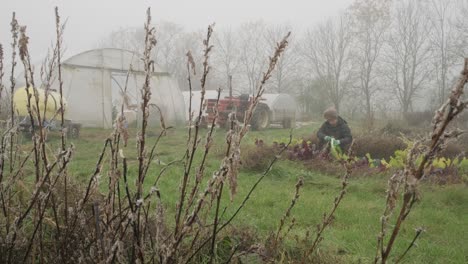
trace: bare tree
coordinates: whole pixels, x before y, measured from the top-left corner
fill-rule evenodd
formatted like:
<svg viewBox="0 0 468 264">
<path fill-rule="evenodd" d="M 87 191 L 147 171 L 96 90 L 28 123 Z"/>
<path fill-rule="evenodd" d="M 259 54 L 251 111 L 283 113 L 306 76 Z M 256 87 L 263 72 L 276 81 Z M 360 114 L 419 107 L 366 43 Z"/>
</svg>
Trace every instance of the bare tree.
<svg viewBox="0 0 468 264">
<path fill-rule="evenodd" d="M 358 69 L 358 86 L 359 94 L 364 98 L 366 118 L 369 128 L 373 126 L 374 112 L 373 106 L 374 100 L 374 95 L 379 89 L 377 82 L 378 75 L 376 71 L 376 65 L 381 54 L 381 51 L 385 41 L 385 33 L 390 21 L 389 13 L 390 3 L 384 0 L 357 0 L 350 6 L 350 10 L 352 17 L 352 30 L 356 38 L 353 55 L 354 60 Z"/>
<path fill-rule="evenodd" d="M 262 77 L 262 70 L 266 64 L 265 55 L 265 42 L 264 35 L 266 28 L 265 22 L 260 21 L 255 22 L 251 22 L 243 24 L 240 26 L 238 35 L 240 40 L 240 60 L 242 67 L 242 72 L 245 77 L 247 89 L 250 94 L 254 94 L 257 85 Z"/>
<path fill-rule="evenodd" d="M 174 54 L 170 57 L 173 61 L 173 67 L 170 72 L 178 81 L 180 87 L 186 90 L 187 86 L 187 80 L 186 61 L 184 61 L 187 51 L 192 51 L 193 57 L 198 69 L 202 69 L 203 56 L 193 51 L 201 50 L 202 46 L 198 40 L 203 38 L 203 31 L 195 31 L 193 32 L 186 32 L 178 36 L 177 40 L 174 41 L 174 45 L 175 47 L 171 49 Z M 194 90 L 200 90 L 201 88 L 199 82 L 193 82 L 192 85 Z M 211 86 L 211 78 L 207 78 L 207 88 Z"/>
<path fill-rule="evenodd" d="M 399 102 L 401 110 L 404 115 L 413 109 L 415 99 L 428 81 L 430 76 L 430 69 L 428 61 L 430 58 L 430 54 L 428 34 L 428 24 L 422 13 L 422 6 L 420 1 L 406 0 L 402 0 L 394 7 L 394 24 L 391 28 L 388 40 L 388 48 L 385 55 L 386 65 L 386 76 L 389 81 L 392 91 Z"/>
<path fill-rule="evenodd" d="M 155 26 L 158 37 L 160 44 L 155 51 L 154 57 L 156 62 L 163 67 L 170 73 L 173 74 L 177 73 L 181 71 L 185 71 L 184 67 L 185 63 L 184 58 L 185 53 L 179 50 L 177 44 L 183 39 L 186 34 L 182 26 L 171 22 L 161 22 Z"/>
<path fill-rule="evenodd" d="M 187 50 L 197 50 L 201 48 L 198 40 L 201 36 L 201 32 L 186 32 L 182 26 L 171 22 L 161 21 L 155 27 L 160 43 L 151 58 L 161 67 L 177 79 L 181 87 L 186 87 L 186 63 L 184 59 Z M 123 28 L 112 32 L 108 37 L 100 41 L 98 47 L 104 47 L 119 48 L 128 50 L 142 54 L 144 50 L 144 41 L 145 33 L 143 29 L 137 28 Z M 201 56 L 197 56 L 195 61 L 201 61 Z M 194 87 L 196 90 L 200 87 Z"/>
<path fill-rule="evenodd" d="M 221 31 L 214 35 L 214 39 L 216 50 L 213 55 L 213 62 L 216 66 L 214 70 L 220 75 L 220 83 L 224 83 L 225 87 L 230 87 L 234 74 L 238 72 L 239 64 L 240 64 L 239 57 L 240 48 L 236 40 L 235 32 L 230 28 L 228 28 L 222 31 Z"/>
<path fill-rule="evenodd" d="M 339 111 L 342 100 L 349 89 L 352 73 L 351 69 L 350 50 L 350 46 L 352 39 L 352 35 L 350 30 L 349 17 L 345 15 L 341 15 L 338 19 L 334 20 L 330 19 L 324 23 L 320 24 L 313 29 L 307 32 L 303 45 L 303 53 L 311 67 L 312 72 L 323 87 L 325 87 L 329 99 Z"/>
<path fill-rule="evenodd" d="M 315 114 L 320 113 L 327 107 L 327 98 L 325 88 L 322 86 L 320 81 L 316 79 L 309 78 L 305 76 L 299 79 L 298 79 L 296 83 L 298 90 L 296 93 L 298 95 L 297 102 L 305 119 L 308 119 Z"/>
<path fill-rule="evenodd" d="M 458 59 L 457 53 L 459 53 L 457 45 L 461 41 L 460 37 L 464 36 L 456 33 L 455 9 L 456 5 L 455 0 L 431 0 L 427 9 L 427 16 L 430 23 L 430 40 L 432 56 L 432 62 L 436 78 L 437 90 L 437 100 L 438 104 L 442 104 L 445 100 L 449 91 L 449 83 L 453 76 L 451 73 Z"/>
<path fill-rule="evenodd" d="M 456 50 L 459 57 L 463 58 L 468 57 L 468 31 L 466 30 L 468 27 L 468 16 L 466 15 L 468 12 L 468 2 L 465 0 L 458 0 L 456 9 L 455 7 L 456 13 L 456 17 L 455 22 L 456 26 L 456 30 L 459 37 L 457 42 L 457 46 Z"/>
<path fill-rule="evenodd" d="M 129 27 L 131 28 L 121 28 L 117 30 L 113 31 L 107 36 L 103 39 L 99 40 L 98 47 L 103 48 L 117 48 L 124 49 L 138 53 L 142 53 L 144 49 L 144 45 L 142 44 L 144 40 L 145 34 L 144 30 L 137 28 Z"/>
<path fill-rule="evenodd" d="M 279 93 L 285 92 L 292 93 L 293 91 L 295 81 L 298 77 L 298 68 L 297 68 L 299 60 L 297 53 L 295 51 L 296 42 L 294 41 L 294 37 L 292 37 L 289 42 L 288 48 L 279 59 L 277 66 L 273 74 L 272 85 L 275 91 Z M 292 26 L 285 24 L 287 25 L 269 25 L 265 32 L 265 39 L 271 50 L 275 48 L 277 44 L 277 40 L 288 33 L 292 31 Z"/>
</svg>

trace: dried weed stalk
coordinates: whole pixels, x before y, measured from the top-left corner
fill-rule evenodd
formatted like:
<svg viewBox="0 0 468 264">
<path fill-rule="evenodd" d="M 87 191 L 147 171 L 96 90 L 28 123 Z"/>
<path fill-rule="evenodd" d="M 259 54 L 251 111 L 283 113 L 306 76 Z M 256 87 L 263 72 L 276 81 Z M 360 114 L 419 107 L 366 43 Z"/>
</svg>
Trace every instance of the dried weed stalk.
<svg viewBox="0 0 468 264">
<path fill-rule="evenodd" d="M 328 213 L 324 213 L 322 221 L 317 227 L 316 234 L 315 238 L 312 244 L 304 253 L 301 263 L 308 263 L 310 260 L 310 256 L 317 250 L 318 246 L 323 239 L 323 233 L 328 226 L 333 222 L 334 216 L 335 213 L 346 193 L 349 182 L 349 179 L 352 173 L 354 165 L 354 158 L 353 151 L 354 141 L 353 141 L 348 151 L 348 158 L 343 164 L 346 171 L 342 178 L 340 194 L 334 199 L 333 205 L 331 209 Z"/>
<path fill-rule="evenodd" d="M 290 230 L 290 227 L 287 232 L 281 236 L 281 233 L 285 224 L 287 219 L 291 216 L 291 212 L 293 208 L 296 204 L 298 200 L 300 195 L 300 191 L 301 187 L 303 187 L 304 183 L 304 179 L 301 177 L 298 181 L 295 186 L 295 193 L 294 197 L 291 201 L 290 205 L 283 216 L 280 221 L 280 224 L 277 230 L 274 241 L 276 245 L 277 244 L 285 237 Z M 294 224 L 294 219 L 292 221 Z"/>
<path fill-rule="evenodd" d="M 248 249 L 247 252 L 242 252 L 235 257 L 239 257 L 244 255 L 248 252 L 254 251 L 259 255 L 265 260 L 272 262 L 282 257 L 284 244 L 283 243 L 285 239 L 288 235 L 295 225 L 296 221 L 293 216 L 288 226 L 285 232 L 284 230 L 287 219 L 291 218 L 291 214 L 292 210 L 298 202 L 300 195 L 300 189 L 304 186 L 304 181 L 303 177 L 300 177 L 297 182 L 295 186 L 295 192 L 290 204 L 281 218 L 279 225 L 275 233 L 272 232 L 267 239 L 264 245 L 255 245 Z"/>
<path fill-rule="evenodd" d="M 2 98 L 4 90 L 5 87 L 3 83 L 4 71 L 4 53 L 3 46 L 0 42 L 0 102 L 2 102 Z M 1 112 L 1 104 L 0 106 L 0 114 Z"/>
<path fill-rule="evenodd" d="M 448 142 L 455 139 L 463 133 L 458 130 L 447 132 L 448 125 L 462 112 L 468 107 L 468 101 L 463 101 L 464 88 L 468 80 L 468 59 L 465 59 L 464 67 L 462 71 L 459 79 L 453 88 L 447 101 L 437 110 L 433 119 L 433 130 L 430 136 L 428 145 L 425 145 L 423 141 L 418 141 L 414 143 L 408 153 L 406 160 L 404 169 L 395 173 L 389 180 L 387 191 L 387 198 L 386 207 L 381 218 L 381 230 L 377 242 L 377 253 L 373 262 L 385 264 L 389 260 L 390 254 L 401 229 L 403 223 L 412 210 L 415 203 L 419 200 L 418 185 L 420 180 L 424 178 L 430 169 L 432 162 L 437 156 L 446 146 Z M 400 211 L 396 217 L 396 221 L 392 226 L 390 223 L 391 218 L 395 210 L 400 194 L 401 185 L 403 185 L 403 194 Z M 421 233 L 418 231 L 408 249 L 398 260 L 399 262 L 407 253 Z M 387 234 L 390 228 L 390 233 L 387 239 Z"/>
<path fill-rule="evenodd" d="M 226 137 L 226 151 L 219 167 L 202 187 L 207 174 L 207 164 L 214 140 L 216 117 L 203 138 L 201 129 L 206 85 L 210 71 L 209 58 L 213 48 L 210 42 L 214 26 L 209 26 L 204 43 L 202 73 L 200 80 L 202 91 L 200 106 L 195 117 L 190 106 L 190 118 L 187 139 L 187 149 L 182 159 L 162 165 L 154 184 L 148 192 L 143 191 L 147 176 L 157 154 L 157 145 L 168 129 L 161 111 L 159 111 L 162 130 L 152 148 L 147 145 L 147 134 L 151 107 L 160 108 L 151 103 L 151 82 L 154 66 L 151 54 L 156 44 L 156 37 L 149 8 L 145 25 L 145 49 L 143 56 L 145 78 L 141 93 L 141 103 L 142 125 L 137 137 L 138 168 L 130 166 L 123 149 L 127 144 L 129 133 L 125 118 L 123 104 L 114 125 L 114 131 L 105 141 L 95 166 L 86 185 L 82 187 L 68 176 L 68 168 L 73 156 L 73 145 L 67 146 L 64 118 L 63 82 L 61 65 L 63 29 L 58 9 L 55 9 L 56 40 L 47 60 L 41 69 L 42 85 L 47 95 L 50 91 L 52 83 L 57 80 L 60 94 L 60 110 L 56 113 L 61 120 L 61 143 L 58 151 L 51 151 L 47 141 L 47 130 L 43 122 L 56 116 L 48 117 L 46 111 L 41 111 L 38 87 L 34 82 L 34 71 L 28 49 L 29 41 L 25 27 L 20 27 L 14 15 L 12 21 L 13 55 L 13 65 L 11 73 L 11 97 L 16 83 L 14 77 L 17 49 L 25 71 L 28 116 L 31 127 L 32 147 L 22 154 L 16 137 L 17 125 L 13 103 L 10 110 L 11 120 L 7 130 L 2 136 L 0 152 L 0 204 L 2 217 L 0 221 L 0 263 L 32 262 L 51 263 L 184 263 L 192 261 L 200 255 L 203 250 L 209 248 L 210 262 L 216 262 L 218 236 L 240 213 L 256 188 L 268 173 L 287 146 L 276 156 L 264 173 L 251 188 L 239 207 L 229 216 L 225 216 L 227 209 L 222 203 L 224 185 L 228 183 L 231 199 L 236 194 L 242 139 L 248 131 L 248 126 L 239 124 L 234 114 L 230 115 L 231 125 Z M 180 185 L 180 193 L 175 210 L 175 225 L 168 223 L 158 187 L 159 180 L 169 167 L 181 162 L 184 169 Z M 286 47 L 289 33 L 278 45 L 248 110 L 243 124 L 248 124 L 280 56 Z M 191 91 L 191 74 L 196 75 L 195 62 L 190 51 L 187 55 L 188 84 Z M 108 191 L 102 193 L 99 188 L 104 176 Z M 25 186 L 24 182 L 28 180 L 32 168 L 33 186 Z M 131 66 L 126 79 L 125 92 L 131 70 Z M 0 75 L 4 65 L 0 63 Z M 221 93 L 221 88 L 218 93 L 218 101 Z"/>
<path fill-rule="evenodd" d="M 271 76 L 274 69 L 279 58 L 284 51 L 287 45 L 287 40 L 290 34 L 288 33 L 282 41 L 278 44 L 273 56 L 270 59 L 269 66 L 262 79 L 257 89 L 257 93 L 253 99 L 245 115 L 244 126 L 240 127 L 233 112 L 229 117 L 231 126 L 226 136 L 226 149 L 225 156 L 219 169 L 215 171 L 206 188 L 201 194 L 190 213 L 185 216 L 185 220 L 179 236 L 174 238 L 174 246 L 169 248 L 177 249 L 183 238 L 191 230 L 199 217 L 200 212 L 208 205 L 208 210 L 215 203 L 215 216 L 213 222 L 213 231 L 209 238 L 204 240 L 195 252 L 187 258 L 184 262 L 188 262 L 209 242 L 211 242 L 210 253 L 210 262 L 214 262 L 216 236 L 235 217 L 245 204 L 251 194 L 263 177 L 254 185 L 242 204 L 234 214 L 223 224 L 219 223 L 220 209 L 220 201 L 224 189 L 225 181 L 229 183 L 231 199 L 235 195 L 236 191 L 238 170 L 240 162 L 240 146 L 243 138 L 248 131 L 248 127 L 246 124 L 250 123 L 254 111 L 265 89 L 265 84 Z M 205 83 L 206 79 L 205 73 L 209 72 L 209 68 L 207 64 L 207 53 L 213 48 L 209 43 L 212 31 L 211 27 L 209 27 L 206 40 L 204 42 L 205 48 L 204 77 L 201 78 L 202 88 Z M 172 251 L 169 257 L 174 257 Z M 193 139 L 197 142 L 197 136 Z M 271 169 L 271 165 L 266 173 Z"/>
</svg>

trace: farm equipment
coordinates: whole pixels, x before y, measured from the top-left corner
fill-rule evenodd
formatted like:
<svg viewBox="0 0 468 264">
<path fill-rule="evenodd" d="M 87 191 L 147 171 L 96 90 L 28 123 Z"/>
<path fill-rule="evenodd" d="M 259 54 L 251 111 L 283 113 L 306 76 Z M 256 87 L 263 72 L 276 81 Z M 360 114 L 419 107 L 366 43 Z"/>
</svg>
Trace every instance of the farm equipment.
<svg viewBox="0 0 468 264">
<path fill-rule="evenodd" d="M 44 89 L 37 88 L 39 103 L 39 110 L 41 115 L 41 119 L 43 119 L 43 128 L 44 128 L 50 131 L 61 131 L 60 95 L 56 92 L 50 90 L 46 93 Z M 33 128 L 27 108 L 28 101 L 28 91 L 31 96 L 30 102 L 33 109 L 37 108 L 33 89 L 29 87 L 27 92 L 25 87 L 15 90 L 13 101 L 20 120 L 18 129 L 24 133 L 32 133 Z M 78 138 L 80 133 L 81 124 L 72 122 L 71 120 L 64 118 L 64 126 L 66 130 L 66 135 L 71 138 Z M 66 102 L 63 98 L 64 112 L 66 115 Z M 35 128 L 37 128 L 37 120 L 34 120 Z M 47 103 L 45 102 L 47 97 Z"/>
<path fill-rule="evenodd" d="M 257 106 L 253 114 L 250 124 L 249 124 L 253 130 L 262 130 L 268 128 L 272 124 L 279 124 L 283 126 L 283 128 L 290 128 L 295 125 L 296 113 L 296 102 L 290 95 L 284 94 L 264 94 Z M 217 104 L 218 117 L 217 124 L 221 127 L 229 128 L 229 115 L 233 112 L 240 123 L 244 121 L 245 114 L 253 100 L 251 96 L 247 94 L 243 94 L 239 96 L 233 96 L 231 95 L 219 100 L 218 105 L 215 99 L 206 99 L 207 107 L 205 120 L 210 125 L 215 117 L 215 108 Z"/>
</svg>

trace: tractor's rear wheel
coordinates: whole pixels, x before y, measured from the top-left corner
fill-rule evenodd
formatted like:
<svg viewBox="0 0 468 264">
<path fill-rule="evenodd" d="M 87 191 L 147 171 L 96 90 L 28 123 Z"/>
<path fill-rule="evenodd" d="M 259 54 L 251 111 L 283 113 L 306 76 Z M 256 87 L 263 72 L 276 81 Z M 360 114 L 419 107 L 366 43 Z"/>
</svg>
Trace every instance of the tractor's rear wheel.
<svg viewBox="0 0 468 264">
<path fill-rule="evenodd" d="M 251 125 L 253 130 L 263 130 L 269 127 L 270 123 L 270 116 L 268 107 L 265 105 L 259 104 L 261 105 L 258 105 L 252 117 Z"/>
</svg>

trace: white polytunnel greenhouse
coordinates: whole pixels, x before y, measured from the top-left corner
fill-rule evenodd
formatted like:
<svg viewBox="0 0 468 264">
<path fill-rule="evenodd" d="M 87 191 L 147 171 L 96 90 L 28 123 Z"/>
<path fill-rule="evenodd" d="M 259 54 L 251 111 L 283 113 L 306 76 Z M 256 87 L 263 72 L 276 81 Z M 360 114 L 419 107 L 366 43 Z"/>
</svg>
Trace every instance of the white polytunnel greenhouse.
<svg viewBox="0 0 468 264">
<path fill-rule="evenodd" d="M 62 62 L 62 75 L 64 96 L 67 102 L 66 118 L 85 127 L 111 128 L 114 120 L 120 111 L 122 103 L 124 104 L 124 113 L 129 123 L 140 123 L 141 117 L 141 91 L 145 78 L 144 66 L 141 55 L 127 50 L 109 48 L 91 50 L 78 54 Z M 162 111 L 166 125 L 174 125 L 185 122 L 185 109 L 184 98 L 178 86 L 177 80 L 171 77 L 169 73 L 164 71 L 156 65 L 150 81 L 151 92 L 149 124 L 155 125 L 160 122 L 159 112 L 158 108 Z M 51 89 L 58 91 L 59 87 L 58 80 L 51 85 Z"/>
</svg>

